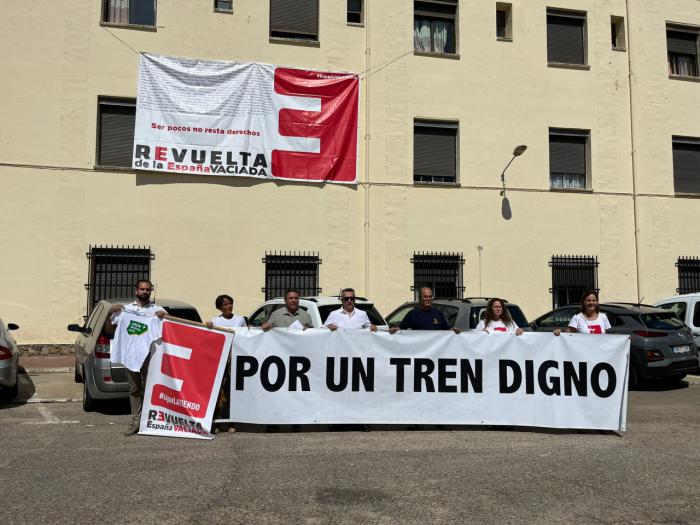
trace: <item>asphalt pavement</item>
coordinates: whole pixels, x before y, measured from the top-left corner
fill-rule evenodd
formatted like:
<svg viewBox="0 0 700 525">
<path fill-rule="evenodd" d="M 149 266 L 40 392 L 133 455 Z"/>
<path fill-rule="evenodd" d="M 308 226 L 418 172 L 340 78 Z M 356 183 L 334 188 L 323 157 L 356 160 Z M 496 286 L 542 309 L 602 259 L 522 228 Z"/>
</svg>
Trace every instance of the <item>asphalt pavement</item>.
<svg viewBox="0 0 700 525">
<path fill-rule="evenodd" d="M 620 436 L 614 433 L 464 427 L 442 430 L 429 427 L 411 431 L 401 427 L 372 427 L 370 431 L 329 431 L 324 427 L 303 427 L 301 432 L 266 433 L 264 427 L 241 427 L 237 433 L 220 434 L 212 441 L 122 435 L 129 419 L 127 403 L 111 403 L 100 412 L 84 413 L 79 402 L 59 402 L 80 395 L 80 385 L 73 383 L 72 371 L 40 372 L 29 367 L 22 381 L 19 403 L 0 406 L 0 523 L 185 523 L 450 523 L 700 523 L 700 378 L 693 377 L 672 389 L 653 384 L 629 394 L 628 430 Z"/>
</svg>

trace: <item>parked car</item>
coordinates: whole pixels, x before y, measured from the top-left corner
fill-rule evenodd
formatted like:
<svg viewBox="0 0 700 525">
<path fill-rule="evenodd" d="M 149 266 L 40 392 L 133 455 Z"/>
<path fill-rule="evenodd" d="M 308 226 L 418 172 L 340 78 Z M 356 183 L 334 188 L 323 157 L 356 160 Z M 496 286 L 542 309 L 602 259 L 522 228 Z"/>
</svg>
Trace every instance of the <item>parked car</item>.
<svg viewBox="0 0 700 525">
<path fill-rule="evenodd" d="M 690 294 L 685 294 L 660 300 L 653 305 L 665 309 L 671 310 L 677 318 L 684 322 L 692 330 L 695 340 L 696 346 L 700 347 L 700 293 L 694 293 Z"/>
<path fill-rule="evenodd" d="M 15 340 L 9 332 L 19 329 L 19 326 L 13 323 L 4 324 L 0 318 L 0 398 L 10 400 L 15 398 L 18 392 L 18 378 L 19 354 Z"/>
<path fill-rule="evenodd" d="M 120 364 L 110 363 L 110 344 L 113 334 L 105 334 L 104 325 L 114 304 L 127 304 L 133 302 L 133 299 L 114 299 L 98 301 L 84 325 L 72 324 L 67 327 L 68 331 L 79 332 L 78 338 L 74 344 L 75 360 L 75 382 L 83 384 L 82 404 L 85 411 L 94 410 L 101 400 L 129 398 L 129 391 L 126 368 Z M 181 301 L 165 299 L 160 299 L 156 302 L 172 316 L 198 322 L 202 321 L 195 307 Z"/>
<path fill-rule="evenodd" d="M 490 298 L 480 297 L 459 299 L 433 299 L 433 306 L 442 312 L 451 328 L 456 327 L 463 331 L 474 330 L 481 319 Z M 398 326 L 409 311 L 416 307 L 418 303 L 414 301 L 404 303 L 389 314 L 386 319 L 389 326 Z M 513 320 L 520 327 L 529 331 L 528 323 L 524 314 L 519 306 L 504 299 L 505 305 Z"/>
<path fill-rule="evenodd" d="M 628 303 L 605 303 L 600 305 L 600 311 L 606 313 L 611 325 L 610 334 L 629 334 L 631 338 L 629 387 L 637 386 L 640 380 L 650 378 L 662 379 L 670 383 L 679 381 L 698 368 L 698 351 L 691 332 L 688 327 L 674 316 L 673 312 L 648 305 Z M 534 332 L 552 332 L 557 328 L 564 329 L 572 317 L 579 312 L 579 305 L 568 305 L 554 310 L 535 319 L 530 326 Z"/>
<path fill-rule="evenodd" d="M 301 297 L 299 301 L 300 308 L 309 313 L 314 328 L 321 327 L 327 318 L 331 311 L 341 308 L 342 304 L 340 300 L 340 296 L 314 296 L 312 297 Z M 284 307 L 284 299 L 280 297 L 266 301 L 251 314 L 248 318 L 249 325 L 259 327 L 267 320 L 272 312 L 280 308 Z M 366 312 L 371 323 L 378 326 L 385 326 L 386 322 L 380 313 L 377 311 L 372 302 L 367 300 L 366 298 L 358 297 L 356 301 L 355 307 Z"/>
</svg>

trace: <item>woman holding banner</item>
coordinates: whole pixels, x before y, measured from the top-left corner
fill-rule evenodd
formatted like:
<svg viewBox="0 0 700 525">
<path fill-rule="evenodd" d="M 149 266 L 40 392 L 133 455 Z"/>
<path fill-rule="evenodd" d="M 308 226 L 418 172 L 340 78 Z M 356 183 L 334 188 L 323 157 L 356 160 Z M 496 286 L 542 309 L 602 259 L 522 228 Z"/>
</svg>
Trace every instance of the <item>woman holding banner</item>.
<svg viewBox="0 0 700 525">
<path fill-rule="evenodd" d="M 502 299 L 497 298 L 493 298 L 488 301 L 483 317 L 476 326 L 476 331 L 483 331 L 489 333 L 507 333 L 514 334 L 518 336 L 522 335 L 523 331 L 513 320 Z"/>
<path fill-rule="evenodd" d="M 592 289 L 584 292 L 580 305 L 580 312 L 571 319 L 565 331 L 572 333 L 597 334 L 604 334 L 612 327 L 605 313 L 600 312 L 599 300 L 597 291 Z M 559 336 L 562 330 L 556 329 L 553 334 Z"/>
</svg>

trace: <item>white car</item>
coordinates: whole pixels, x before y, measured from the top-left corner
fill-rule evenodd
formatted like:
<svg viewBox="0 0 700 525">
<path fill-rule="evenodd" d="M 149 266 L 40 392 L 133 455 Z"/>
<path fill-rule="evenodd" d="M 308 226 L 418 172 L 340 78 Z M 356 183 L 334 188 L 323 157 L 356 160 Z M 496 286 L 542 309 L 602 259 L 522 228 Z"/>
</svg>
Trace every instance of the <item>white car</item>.
<svg viewBox="0 0 700 525">
<path fill-rule="evenodd" d="M 13 330 L 17 330 L 19 326 L 13 323 L 8 323 L 6 327 L 0 318 L 0 398 L 11 400 L 16 397 L 18 390 L 18 376 L 19 354 L 15 340 L 9 332 Z"/>
<path fill-rule="evenodd" d="M 311 297 L 300 297 L 299 302 L 300 308 L 308 312 L 311 318 L 313 327 L 316 328 L 322 327 L 324 323 L 331 311 L 341 308 L 342 306 L 339 296 L 315 296 Z M 283 307 L 285 303 L 283 298 L 276 298 L 267 301 L 255 310 L 248 318 L 248 324 L 251 326 L 260 327 L 269 317 L 272 312 Z M 366 312 L 371 323 L 381 327 L 385 327 L 386 323 L 383 317 L 376 309 L 372 302 L 358 296 L 355 307 Z"/>
<path fill-rule="evenodd" d="M 696 345 L 700 348 L 700 293 L 690 293 L 676 296 L 660 300 L 652 305 L 658 307 L 665 309 L 672 310 L 677 318 L 683 321 L 692 330 Z"/>
</svg>

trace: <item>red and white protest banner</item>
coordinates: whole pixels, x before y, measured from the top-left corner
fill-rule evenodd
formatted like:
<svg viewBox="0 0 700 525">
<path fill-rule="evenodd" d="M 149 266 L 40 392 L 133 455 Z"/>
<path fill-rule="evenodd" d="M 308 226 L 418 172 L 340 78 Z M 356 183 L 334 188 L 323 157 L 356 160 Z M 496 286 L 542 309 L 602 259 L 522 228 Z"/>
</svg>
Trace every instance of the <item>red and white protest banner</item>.
<svg viewBox="0 0 700 525">
<path fill-rule="evenodd" d="M 269 64 L 211 61 L 141 54 L 132 167 L 137 169 L 166 172 L 357 184 L 357 161 L 359 86 L 359 75 L 277 67 Z"/>
<path fill-rule="evenodd" d="M 207 439 L 212 439 L 211 428 L 215 406 L 232 343 L 233 334 L 188 324 L 165 320 L 162 326 L 162 340 L 156 346 L 150 362 L 140 424 L 140 434 Z"/>
</svg>

